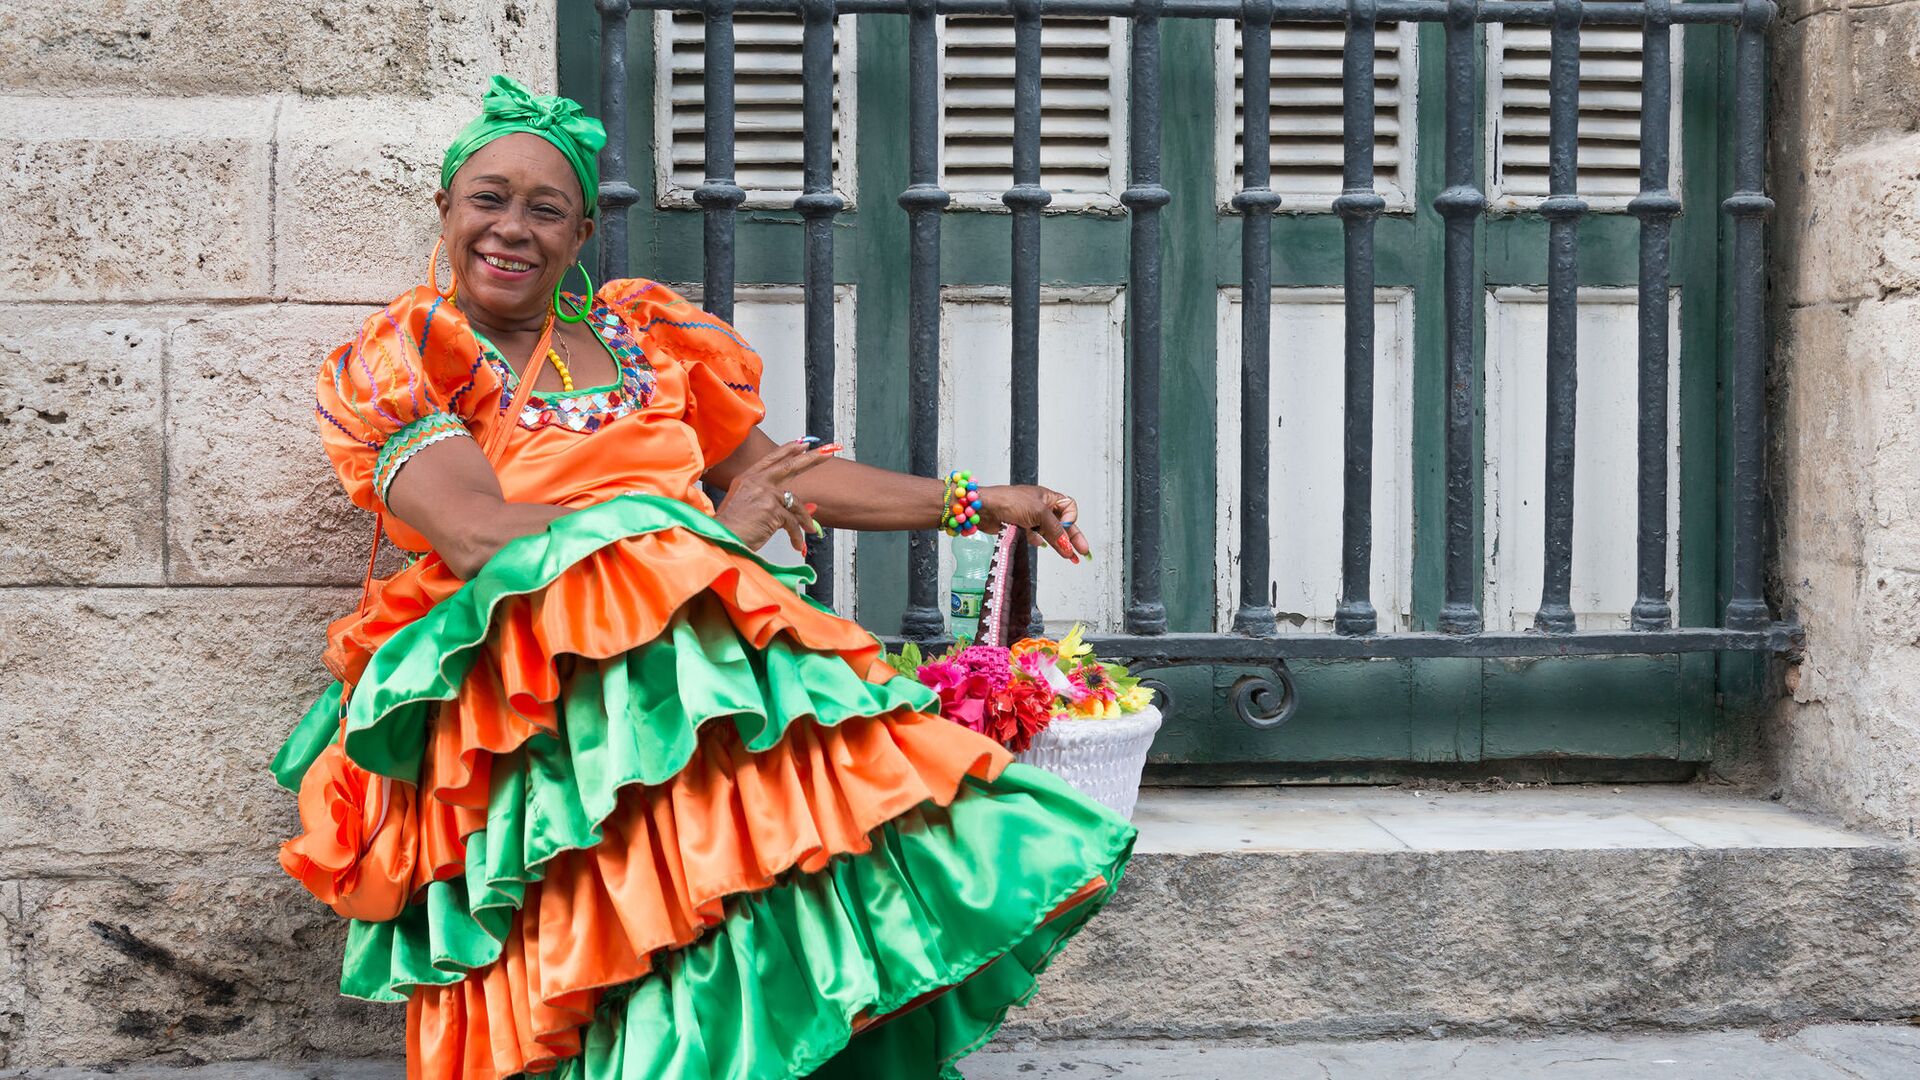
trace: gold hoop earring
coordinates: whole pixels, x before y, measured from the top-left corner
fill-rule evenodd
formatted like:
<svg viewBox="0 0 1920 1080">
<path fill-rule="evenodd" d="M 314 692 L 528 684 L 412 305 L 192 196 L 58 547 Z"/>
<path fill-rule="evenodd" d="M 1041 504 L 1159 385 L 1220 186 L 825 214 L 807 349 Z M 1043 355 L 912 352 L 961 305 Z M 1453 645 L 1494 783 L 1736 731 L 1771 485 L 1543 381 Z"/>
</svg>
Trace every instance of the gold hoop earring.
<svg viewBox="0 0 1920 1080">
<path fill-rule="evenodd" d="M 445 242 L 443 237 L 436 239 L 436 244 L 429 258 L 429 270 L 427 281 L 430 287 L 445 300 L 450 302 L 456 299 L 458 289 L 457 272 L 452 271 L 451 258 L 449 254 L 450 284 L 447 290 L 441 290 L 438 284 L 437 268 L 440 254 Z"/>
</svg>

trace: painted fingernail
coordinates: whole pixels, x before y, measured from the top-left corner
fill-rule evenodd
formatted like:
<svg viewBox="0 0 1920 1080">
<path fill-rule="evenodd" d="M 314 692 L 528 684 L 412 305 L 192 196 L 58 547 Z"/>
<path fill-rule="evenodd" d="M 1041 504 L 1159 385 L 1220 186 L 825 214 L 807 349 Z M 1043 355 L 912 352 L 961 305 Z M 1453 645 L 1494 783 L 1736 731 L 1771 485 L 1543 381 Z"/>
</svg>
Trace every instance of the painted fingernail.
<svg viewBox="0 0 1920 1080">
<path fill-rule="evenodd" d="M 844 449 L 843 445 L 838 443 L 830 443 L 817 448 L 815 452 L 823 456 L 830 456 Z"/>
<path fill-rule="evenodd" d="M 818 437 L 808 435 L 804 435 L 795 440 L 798 443 L 814 443 L 820 441 Z"/>
</svg>

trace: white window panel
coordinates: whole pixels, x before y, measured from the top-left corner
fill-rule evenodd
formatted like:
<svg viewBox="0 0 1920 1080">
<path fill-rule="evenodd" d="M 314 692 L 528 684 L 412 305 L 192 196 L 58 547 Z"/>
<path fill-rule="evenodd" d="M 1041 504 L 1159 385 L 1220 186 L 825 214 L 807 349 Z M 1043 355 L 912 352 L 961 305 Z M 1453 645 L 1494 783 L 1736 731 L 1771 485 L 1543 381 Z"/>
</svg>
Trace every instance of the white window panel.
<svg viewBox="0 0 1920 1080">
<path fill-rule="evenodd" d="M 1586 289 L 1579 291 L 1571 603 L 1579 629 L 1627 629 L 1637 589 L 1637 432 L 1638 428 L 1637 299 L 1634 289 Z M 1485 391 L 1486 513 L 1485 622 L 1488 630 L 1531 629 L 1543 586 L 1547 305 L 1545 290 L 1511 288 L 1492 291 L 1488 300 Z M 1679 293 L 1670 305 L 1667 599 L 1677 607 L 1679 475 L 1678 471 Z"/>
<path fill-rule="evenodd" d="M 1339 288 L 1276 288 L 1270 293 L 1269 491 L 1270 599 L 1284 631 L 1331 631 L 1340 591 L 1344 464 L 1344 299 Z M 1413 362 L 1413 301 L 1409 289 L 1379 289 L 1375 295 L 1375 333 L 1372 531 L 1369 592 L 1383 633 L 1407 627 L 1411 610 L 1411 389 Z M 1223 288 L 1218 301 L 1216 568 L 1217 626 L 1230 629 L 1241 590 L 1240 539 L 1241 513 L 1247 497 L 1241 474 L 1241 291 Z"/>
<path fill-rule="evenodd" d="M 1343 80 L 1344 28 L 1336 24 L 1276 23 L 1271 33 L 1271 187 L 1283 198 L 1283 209 L 1326 211 L 1343 186 Z M 1416 28 L 1412 23 L 1381 23 L 1377 29 L 1375 52 L 1375 186 L 1391 210 L 1410 210 L 1415 158 Z M 1238 22 L 1220 20 L 1216 40 L 1218 198 L 1225 207 L 1243 183 L 1244 75 L 1242 28 Z"/>
<path fill-rule="evenodd" d="M 1042 19 L 1040 184 L 1053 194 L 1050 211 L 1116 206 L 1125 181 L 1125 87 L 1128 58 L 1126 20 L 1094 17 L 1051 17 Z M 1014 118 L 1015 21 L 1007 17 L 948 15 L 941 20 L 941 183 L 954 197 L 954 205 L 979 209 L 1005 209 L 999 198 L 1013 184 L 1012 161 Z"/>
<path fill-rule="evenodd" d="M 748 192 L 748 207 L 788 207 L 803 189 L 802 82 L 802 20 L 795 14 L 741 12 L 735 15 L 736 183 Z M 704 18 L 694 11 L 662 12 L 656 15 L 655 141 L 658 200 L 662 206 L 693 206 L 693 191 L 705 180 Z M 835 190 L 851 204 L 854 191 L 855 118 L 855 17 L 845 15 L 837 21 L 833 65 L 833 170 Z"/>
<path fill-rule="evenodd" d="M 1576 191 L 1596 210 L 1620 211 L 1638 191 L 1642 80 L 1642 33 L 1638 28 L 1589 26 L 1581 32 Z M 1487 29 L 1489 93 L 1488 150 L 1492 164 L 1491 198 L 1496 208 L 1527 209 L 1549 194 L 1549 105 L 1550 29 L 1546 27 L 1491 24 Z M 1679 191 L 1679 110 L 1681 99 L 1681 28 L 1674 27 L 1672 43 L 1672 128 L 1670 189 Z"/>
<path fill-rule="evenodd" d="M 1043 290 L 1039 324 L 1039 480 L 1076 498 L 1080 509 L 1079 522 L 1096 555 L 1076 565 L 1040 551 L 1037 601 L 1050 634 L 1064 633 L 1075 621 L 1102 632 L 1119 630 L 1124 582 L 1124 295 L 1117 287 Z M 963 467 L 991 484 L 1008 480 L 1011 427 L 1011 312 L 1005 288 L 953 288 L 945 291 L 941 313 L 940 474 Z M 939 573 L 943 597 L 952 573 L 951 548 L 942 542 Z"/>
<path fill-rule="evenodd" d="M 778 443 L 809 434 L 805 429 L 804 301 L 802 291 L 796 286 L 737 286 L 733 326 L 763 359 L 761 395 L 767 411 L 760 428 Z M 842 456 L 857 460 L 856 417 L 856 290 L 850 285 L 837 286 L 834 293 L 835 345 L 835 439 L 848 448 Z M 855 618 L 854 531 L 835 531 L 836 611 Z M 796 564 L 804 561 L 783 533 L 777 533 L 758 553 L 775 563 Z M 698 285 L 676 287 L 687 299 L 701 303 Z"/>
</svg>

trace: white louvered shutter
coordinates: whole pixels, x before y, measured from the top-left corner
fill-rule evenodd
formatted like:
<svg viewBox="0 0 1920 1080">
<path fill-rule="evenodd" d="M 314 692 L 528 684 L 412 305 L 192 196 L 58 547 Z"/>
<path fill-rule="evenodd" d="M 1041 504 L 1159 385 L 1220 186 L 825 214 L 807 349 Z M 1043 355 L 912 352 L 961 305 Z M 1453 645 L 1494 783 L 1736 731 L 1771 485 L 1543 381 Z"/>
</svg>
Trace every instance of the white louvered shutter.
<svg viewBox="0 0 1920 1080">
<path fill-rule="evenodd" d="M 743 12 L 735 14 L 736 116 L 736 183 L 747 191 L 749 206 L 788 206 L 803 189 L 802 98 L 802 21 L 797 15 Z M 692 193 L 704 180 L 704 20 L 697 11 L 660 12 L 657 23 L 656 130 L 659 194 L 662 205 L 692 205 Z M 835 40 L 833 106 L 835 190 L 850 201 L 853 194 L 855 20 L 849 15 L 839 20 Z"/>
<path fill-rule="evenodd" d="M 1283 197 L 1283 206 L 1294 209 L 1326 209 L 1343 187 L 1343 99 L 1342 72 L 1345 30 L 1336 24 L 1275 23 L 1271 38 L 1271 187 Z M 1374 162 L 1376 191 L 1386 198 L 1390 209 L 1406 209 L 1412 187 L 1416 39 L 1412 24 L 1381 23 L 1376 31 L 1374 100 L 1375 114 Z M 1216 64 L 1222 103 L 1219 134 L 1221 202 L 1226 204 L 1243 183 L 1245 97 L 1243 32 L 1238 22 L 1222 22 Z"/>
<path fill-rule="evenodd" d="M 1041 185 L 1054 194 L 1053 209 L 1115 204 L 1125 181 L 1124 86 L 1127 57 L 1124 20 L 1095 17 L 1050 17 L 1042 20 L 1041 103 Z M 1014 21 L 1006 17 L 946 16 L 942 30 L 942 186 L 955 195 L 955 205 L 998 206 L 1001 193 L 1011 186 L 1014 115 Z"/>
<path fill-rule="evenodd" d="M 1638 28 L 1589 26 L 1581 32 L 1577 192 L 1597 209 L 1619 209 L 1637 192 L 1642 91 L 1642 34 Z M 1493 160 L 1493 195 L 1497 205 L 1523 206 L 1549 194 L 1549 93 L 1550 29 L 1536 26 L 1489 27 L 1491 121 L 1488 128 Z M 1678 108 L 1680 83 L 1675 66 L 1673 105 Z M 1677 61 L 1681 53 L 1677 27 L 1672 52 Z M 1679 188 L 1676 153 L 1673 188 Z"/>
</svg>

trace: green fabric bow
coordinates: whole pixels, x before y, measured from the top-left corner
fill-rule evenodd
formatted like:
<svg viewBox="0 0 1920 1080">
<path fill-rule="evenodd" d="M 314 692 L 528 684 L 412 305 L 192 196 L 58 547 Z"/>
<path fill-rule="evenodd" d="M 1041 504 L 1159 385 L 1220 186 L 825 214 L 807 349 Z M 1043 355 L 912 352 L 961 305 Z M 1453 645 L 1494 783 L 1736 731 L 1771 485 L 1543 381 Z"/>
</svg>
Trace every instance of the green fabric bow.
<svg viewBox="0 0 1920 1080">
<path fill-rule="evenodd" d="M 599 181 L 597 154 L 606 142 L 605 128 L 599 120 L 586 115 L 578 103 L 566 97 L 534 95 L 520 83 L 506 75 L 493 75 L 483 99 L 481 114 L 463 128 L 445 152 L 440 179 L 442 188 L 448 187 L 456 171 L 480 148 L 505 135 L 520 132 L 536 134 L 560 150 L 575 171 L 583 193 L 587 217 L 596 211 Z"/>
</svg>

